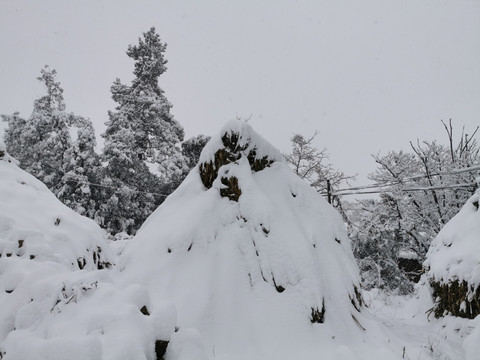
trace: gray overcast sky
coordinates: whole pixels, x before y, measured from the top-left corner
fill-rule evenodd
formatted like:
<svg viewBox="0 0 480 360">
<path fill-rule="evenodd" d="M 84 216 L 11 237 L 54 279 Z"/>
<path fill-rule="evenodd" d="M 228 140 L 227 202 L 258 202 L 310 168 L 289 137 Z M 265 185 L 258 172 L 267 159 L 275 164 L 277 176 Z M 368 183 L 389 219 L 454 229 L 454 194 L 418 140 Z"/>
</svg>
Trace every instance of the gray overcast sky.
<svg viewBox="0 0 480 360">
<path fill-rule="evenodd" d="M 75 1 L 53 0 L 0 0 L 0 113 L 12 113 L 18 110 L 25 118 L 30 115 L 34 99 L 45 92 L 36 78 L 45 63 L 56 69 L 63 88 L 68 110 L 90 118 L 95 123 L 98 135 L 103 132 L 108 110 L 115 108 L 108 89 L 116 77 L 129 84 L 134 64 L 125 54 L 128 45 L 136 42 L 143 32 L 154 26 L 167 45 L 168 70 L 159 82 L 174 106 L 173 113 L 184 127 L 188 137 L 202 133 L 212 135 L 227 121 L 238 116 L 251 117 L 250 124 L 282 151 L 289 151 L 289 139 L 295 131 L 308 135 L 318 130 L 317 147 L 327 146 L 333 165 L 349 174 L 360 173 L 359 182 L 364 183 L 366 174 L 376 168 L 370 154 L 390 150 L 408 149 L 409 139 L 446 139 L 440 119 L 453 119 L 459 130 L 462 124 L 472 131 L 480 122 L 480 0 L 359 0 L 195 1 L 179 0 L 149 1 L 91 0 Z"/>
</svg>

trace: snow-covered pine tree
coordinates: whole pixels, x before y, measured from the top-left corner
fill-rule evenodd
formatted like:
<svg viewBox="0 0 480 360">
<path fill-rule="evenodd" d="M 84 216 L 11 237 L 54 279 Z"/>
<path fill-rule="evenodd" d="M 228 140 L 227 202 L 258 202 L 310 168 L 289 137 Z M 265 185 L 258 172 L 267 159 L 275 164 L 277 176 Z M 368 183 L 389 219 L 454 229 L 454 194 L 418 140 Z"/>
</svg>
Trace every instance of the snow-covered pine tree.
<svg viewBox="0 0 480 360">
<path fill-rule="evenodd" d="M 91 121 L 81 116 L 76 116 L 70 113 L 69 120 L 70 131 L 73 136 L 72 145 L 66 152 L 61 187 L 56 196 L 65 204 L 79 213 L 83 215 L 101 222 L 97 217 L 97 212 L 102 201 L 104 201 L 101 197 L 102 191 L 98 186 L 90 184 L 99 184 L 100 180 L 101 165 L 99 156 L 95 151 L 96 142 L 94 129 Z"/>
<path fill-rule="evenodd" d="M 115 101 L 119 103 L 118 112 L 123 112 L 131 122 L 134 133 L 135 149 L 140 160 L 160 164 L 162 169 L 172 168 L 171 162 L 174 162 L 179 171 L 183 171 L 185 167 L 185 162 L 177 145 L 184 141 L 184 128 L 175 120 L 170 112 L 172 106 L 165 96 L 158 83 L 159 78 L 166 70 L 166 61 L 164 54 L 167 45 L 161 41 L 153 26 L 149 31 L 143 34 L 144 39 L 139 39 L 138 45 L 128 47 L 127 55 L 135 61 L 134 77 L 131 86 L 123 86 L 118 79 L 112 88 L 112 95 Z M 172 176 L 169 172 L 161 172 L 161 176 L 166 179 Z"/>
<path fill-rule="evenodd" d="M 70 115 L 65 112 L 65 106 L 63 96 L 63 90 L 55 80 L 57 72 L 46 65 L 41 71 L 41 76 L 36 78 L 45 85 L 48 93 L 35 101 L 32 113 L 29 119 L 25 121 L 16 114 L 5 117 L 9 124 L 5 134 L 5 142 L 9 153 L 19 161 L 21 167 L 45 183 L 54 193 L 58 192 L 63 174 L 64 155 L 71 145 L 68 124 Z"/>
<path fill-rule="evenodd" d="M 165 196 L 157 194 L 173 191 L 171 183 L 178 185 L 188 171 L 186 160 L 177 146 L 184 140 L 184 129 L 173 117 L 170 112 L 172 106 L 168 101 L 158 83 L 159 77 L 166 71 L 164 53 L 167 45 L 161 41 L 153 26 L 139 41 L 137 45 L 129 45 L 127 55 L 135 61 L 134 70 L 135 77 L 130 85 L 123 84 L 117 78 L 111 88 L 112 98 L 118 105 L 114 111 L 109 112 L 109 119 L 106 132 L 102 135 L 105 139 L 104 159 L 106 163 L 104 184 L 111 187 L 106 189 L 108 201 L 103 208 L 104 225 L 113 233 L 124 231 L 133 234 L 153 210 L 164 200 Z"/>
<path fill-rule="evenodd" d="M 67 114 L 63 96 L 63 90 L 56 80 L 57 72 L 46 65 L 41 71 L 41 76 L 36 78 L 45 85 L 47 91 L 45 95 L 35 101 L 32 113 L 28 120 L 21 118 L 17 112 L 12 115 L 2 115 L 3 120 L 8 122 L 8 127 L 5 134 L 5 143 L 10 154 L 19 161 L 21 167 L 28 172 L 44 182 L 57 197 L 68 206 L 83 215 L 95 219 L 101 200 L 99 187 L 90 187 L 90 183 L 99 183 L 100 162 L 99 157 L 95 152 L 95 136 L 94 129 L 90 120 L 72 113 Z"/>
<path fill-rule="evenodd" d="M 184 141 L 181 145 L 182 153 L 187 160 L 187 164 L 190 170 L 191 169 L 196 166 L 199 160 L 201 152 L 210 139 L 210 136 L 198 135 Z"/>
<path fill-rule="evenodd" d="M 102 197 L 106 202 L 101 206 L 99 215 L 103 218 L 104 227 L 112 234 L 123 232 L 133 234 L 148 216 L 156 207 L 160 197 L 148 191 L 157 192 L 161 187 L 159 178 L 150 172 L 145 162 L 140 160 L 134 146 L 134 133 L 131 122 L 120 113 L 115 115 L 110 111 L 110 118 L 115 119 L 107 123 L 107 129 L 104 135 L 106 140 L 103 155 L 107 165 L 104 169 L 102 184 L 104 185 Z"/>
<path fill-rule="evenodd" d="M 9 153 L 17 159 L 21 163 L 25 163 L 25 160 L 29 159 L 31 155 L 30 154 L 31 148 L 26 144 L 30 143 L 26 141 L 27 138 L 32 129 L 27 127 L 27 120 L 20 116 L 19 112 L 15 112 L 14 114 L 10 115 L 4 114 L 0 115 L 2 121 L 8 124 L 5 130 L 4 135 L 5 139 L 4 140 L 5 144 L 8 149 Z M 30 133 L 30 137 L 34 134 Z"/>
</svg>

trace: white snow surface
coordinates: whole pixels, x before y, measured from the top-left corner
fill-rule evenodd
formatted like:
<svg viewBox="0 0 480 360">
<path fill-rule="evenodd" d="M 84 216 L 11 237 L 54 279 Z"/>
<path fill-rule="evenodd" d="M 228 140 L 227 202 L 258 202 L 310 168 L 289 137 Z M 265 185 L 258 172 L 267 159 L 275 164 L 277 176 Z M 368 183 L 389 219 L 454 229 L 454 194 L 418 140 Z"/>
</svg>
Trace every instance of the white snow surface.
<svg viewBox="0 0 480 360">
<path fill-rule="evenodd" d="M 79 268 L 78 261 L 80 258 L 83 267 L 91 269 L 96 267 L 95 262 L 106 262 L 113 263 L 113 255 L 106 241 L 104 232 L 94 221 L 81 216 L 61 203 L 46 186 L 34 177 L 22 170 L 6 154 L 0 162 L 0 197 L 1 201 L 0 214 L 0 252 L 3 256 L 26 257 L 33 257 L 38 261 L 48 260 L 58 262 L 72 268 Z"/>
<path fill-rule="evenodd" d="M 253 173 L 244 157 L 219 169 L 220 176 L 237 176 L 242 193 L 237 203 L 219 196 L 222 185 L 217 179 L 211 189 L 206 189 L 200 180 L 197 166 L 179 188 L 146 222 L 134 239 L 118 237 L 111 251 L 102 232 L 95 223 L 78 215 L 58 202 L 43 184 L 18 168 L 7 153 L 0 160 L 0 360 L 38 360 L 155 360 L 155 340 L 169 341 L 164 360 L 216 360 L 220 359 L 277 360 L 297 359 L 358 360 L 383 359 L 478 360 L 480 351 L 480 317 L 470 320 L 448 316 L 438 319 L 425 315 L 433 305 L 430 286 L 422 283 L 413 297 L 392 297 L 375 290 L 362 294 L 366 305 L 357 311 L 350 301 L 358 281 L 358 274 L 340 216 L 321 198 L 286 167 L 278 152 L 247 125 L 233 122 L 222 129 L 239 131 L 248 147 L 257 144 L 257 156 L 276 160 L 271 166 Z M 471 259 L 455 245 L 457 241 L 472 241 L 479 221 L 471 198 L 453 222 L 441 232 L 446 242 L 456 234 L 451 246 L 464 261 Z M 121 266 L 97 270 L 92 253 L 99 245 L 104 259 Z M 325 323 L 310 323 L 311 307 L 323 305 L 325 300 Z M 221 144 L 216 136 L 202 155 L 203 161 L 210 161 Z M 86 266 L 80 271 L 77 262 L 78 256 L 86 258 Z M 433 259 L 444 250 L 440 245 L 437 251 L 431 250 Z M 150 315 L 141 312 L 145 306 Z"/>
<path fill-rule="evenodd" d="M 217 135 L 212 137 L 203 149 L 199 159 L 199 163 L 209 162 L 213 160 L 216 151 L 224 147 L 222 140 L 223 134 L 235 133 L 240 135 L 238 145 L 242 147 L 247 146 L 243 152 L 246 156 L 254 147 L 258 158 L 262 158 L 266 156 L 270 159 L 279 162 L 285 162 L 284 158 L 278 149 L 277 149 L 266 140 L 259 134 L 255 132 L 251 126 L 240 120 L 231 120 L 225 124 Z"/>
<path fill-rule="evenodd" d="M 44 360 L 82 360 L 91 359 L 132 360 L 155 359 L 154 351 L 156 339 L 170 339 L 176 323 L 174 306 L 170 304 L 151 305 L 148 290 L 142 285 L 119 283 L 120 277 L 115 269 L 97 270 L 99 262 L 105 266 L 116 261 L 103 232 L 95 222 L 79 215 L 60 203 L 45 185 L 16 166 L 15 162 L 6 154 L 0 160 L 0 359 L 5 360 L 39 359 Z M 149 309 L 150 317 L 141 313 L 143 305 Z M 84 270 L 79 269 L 79 257 Z"/>
<path fill-rule="evenodd" d="M 432 242 L 425 261 L 424 266 L 429 269 L 427 276 L 432 279 L 445 283 L 456 280 L 465 281 L 469 284 L 475 287 L 480 286 L 480 213 L 478 206 L 480 199 L 480 190 L 478 190 L 466 203 L 462 208 L 443 228 Z"/>
<path fill-rule="evenodd" d="M 198 165 L 189 175 L 180 187 L 150 216 L 134 238 L 128 243 L 122 255 L 121 267 L 126 281 L 143 283 L 149 290 L 153 303 L 166 300 L 177 306 L 179 329 L 197 329 L 210 359 L 317 359 L 319 353 L 326 352 L 329 358 L 357 358 L 356 347 L 363 348 L 365 359 L 374 354 L 389 358 L 398 358 L 387 348 L 387 341 L 375 323 L 354 308 L 359 307 L 353 287 L 359 285 L 359 275 L 341 217 L 315 190 L 299 179 L 283 161 L 280 153 L 243 122 L 234 121 L 228 123 L 217 136 L 211 140 L 200 157 L 200 163 L 213 160 L 215 152 L 224 146 L 220 137 L 231 132 L 239 134 L 239 143 L 244 149 L 238 161 L 222 166 L 212 188 L 206 189 L 201 180 Z M 236 176 L 242 193 L 237 202 L 220 196 L 221 176 Z M 263 170 L 253 173 L 246 156 L 254 147 L 258 158 L 266 156 L 275 162 Z M 385 340 L 385 344 L 372 349 L 365 346 L 366 331 L 362 327 L 377 335 L 376 345 Z M 312 309 L 320 310 L 325 307 L 324 323 L 311 323 Z"/>
</svg>

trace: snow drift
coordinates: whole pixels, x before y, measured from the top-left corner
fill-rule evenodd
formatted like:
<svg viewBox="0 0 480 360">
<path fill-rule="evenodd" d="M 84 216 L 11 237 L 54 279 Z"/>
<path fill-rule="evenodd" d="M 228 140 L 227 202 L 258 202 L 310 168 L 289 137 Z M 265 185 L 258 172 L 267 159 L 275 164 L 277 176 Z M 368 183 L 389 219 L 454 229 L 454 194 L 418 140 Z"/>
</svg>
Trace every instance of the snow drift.
<svg viewBox="0 0 480 360">
<path fill-rule="evenodd" d="M 112 263 L 112 255 L 104 237 L 104 233 L 94 221 L 79 215 L 61 203 L 46 186 L 34 177 L 19 168 L 14 160 L 4 151 L 0 150 L 0 154 L 4 153 L 0 160 L 0 198 L 2 202 L 0 209 L 0 257 L 18 257 L 34 259 L 41 261 L 49 260 L 61 263 L 71 268 L 89 269 L 110 267 Z"/>
<path fill-rule="evenodd" d="M 44 184 L 17 167 L 16 162 L 6 153 L 4 143 L 0 140 L 0 349 L 0 358 L 4 360 L 45 359 L 51 360 L 56 359 L 84 360 L 91 359 L 155 359 L 175 330 L 175 308 L 170 304 L 151 305 L 148 290 L 142 285 L 119 283 L 118 271 L 110 269 L 115 260 L 102 231 L 95 222 L 79 215 L 60 203 Z"/>
<path fill-rule="evenodd" d="M 448 222 L 431 243 L 424 266 L 428 271 L 426 275 L 433 289 L 433 294 L 435 301 L 434 311 L 437 317 L 449 314 L 473 319 L 480 314 L 480 212 L 479 207 L 480 189 L 470 198 L 457 215 Z"/>
<path fill-rule="evenodd" d="M 140 282 L 149 289 L 153 303 L 166 299 L 177 305 L 179 329 L 197 328 L 208 353 L 217 358 L 287 358 L 289 354 L 305 359 L 316 356 L 312 344 L 318 349 L 333 339 L 348 339 L 353 331 L 363 331 L 358 316 L 362 306 L 358 272 L 341 217 L 315 190 L 299 179 L 285 163 L 281 154 L 244 122 L 231 120 L 206 146 L 201 155 L 199 164 L 176 191 L 151 215 L 124 251 L 121 266 L 127 282 Z M 307 346 L 306 357 L 299 356 Z"/>
</svg>

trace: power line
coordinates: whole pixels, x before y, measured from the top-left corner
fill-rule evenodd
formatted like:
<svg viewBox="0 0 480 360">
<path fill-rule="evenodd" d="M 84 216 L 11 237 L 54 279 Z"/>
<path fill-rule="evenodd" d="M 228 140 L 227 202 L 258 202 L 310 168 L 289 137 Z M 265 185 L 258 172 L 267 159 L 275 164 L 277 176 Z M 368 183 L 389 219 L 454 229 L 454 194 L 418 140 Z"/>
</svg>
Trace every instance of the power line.
<svg viewBox="0 0 480 360">
<path fill-rule="evenodd" d="M 401 184 L 428 177 L 437 176 L 455 175 L 468 172 L 480 171 L 480 165 L 476 165 L 471 167 L 456 169 L 446 172 L 439 172 L 427 175 L 423 174 L 414 175 L 402 178 L 397 181 L 389 181 L 382 183 L 378 183 L 341 189 L 338 189 L 330 194 L 336 196 L 355 195 L 388 193 L 393 191 L 387 187 Z M 475 187 L 477 183 L 465 183 L 463 184 L 458 184 L 442 185 L 422 187 L 415 187 L 400 189 L 397 191 L 408 192 L 421 191 L 465 189 L 469 187 Z M 373 189 L 375 190 L 368 190 Z"/>
<path fill-rule="evenodd" d="M 454 175 L 469 172 L 480 171 L 480 165 L 458 169 L 453 169 L 448 172 L 438 172 L 430 175 L 420 174 L 405 177 L 396 181 L 392 181 L 381 183 L 377 183 L 366 185 L 350 187 L 350 188 L 339 189 L 330 193 L 331 196 L 363 195 L 388 193 L 393 191 L 387 187 L 389 187 L 410 181 L 433 176 Z M 475 187 L 477 183 L 465 183 L 463 184 L 457 184 L 422 187 L 414 187 L 397 190 L 407 192 L 441 190 L 465 189 L 469 187 Z M 107 185 L 89 182 L 81 175 L 71 174 L 67 173 L 65 176 L 78 183 L 99 187 L 112 189 L 119 193 L 122 188 Z M 137 193 L 167 197 L 170 194 L 165 194 L 129 189 L 129 191 Z M 320 194 L 324 196 L 329 196 L 326 192 Z"/>
<path fill-rule="evenodd" d="M 465 183 L 463 184 L 442 185 L 436 186 L 424 187 L 410 188 L 402 189 L 401 191 L 407 192 L 420 191 L 437 190 L 448 189 L 459 189 L 471 187 L 475 187 L 477 183 Z"/>
<path fill-rule="evenodd" d="M 421 187 L 416 187 L 402 189 L 398 189 L 398 191 L 405 192 L 425 191 L 438 190 L 455 190 L 453 189 L 465 190 L 470 187 L 475 187 L 477 183 L 466 183 L 464 184 L 457 184 L 441 186 Z M 391 193 L 393 190 L 385 189 L 378 189 L 380 190 L 364 191 L 340 192 L 333 192 L 332 195 L 337 196 L 355 195 L 370 194 L 374 194 Z M 327 194 L 321 194 L 325 196 Z"/>
<path fill-rule="evenodd" d="M 64 175 L 70 178 L 70 179 L 66 180 L 72 180 L 78 182 L 76 183 L 81 183 L 98 187 L 107 188 L 115 190 L 116 192 L 120 192 L 121 188 L 107 185 L 94 183 L 90 182 L 85 179 L 80 175 L 72 174 L 68 173 Z M 129 188 L 128 189 L 129 191 L 137 193 L 154 195 L 167 197 L 170 194 L 165 194 L 136 190 Z M 62 182 L 66 183 L 66 181 Z"/>
</svg>

